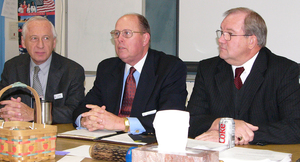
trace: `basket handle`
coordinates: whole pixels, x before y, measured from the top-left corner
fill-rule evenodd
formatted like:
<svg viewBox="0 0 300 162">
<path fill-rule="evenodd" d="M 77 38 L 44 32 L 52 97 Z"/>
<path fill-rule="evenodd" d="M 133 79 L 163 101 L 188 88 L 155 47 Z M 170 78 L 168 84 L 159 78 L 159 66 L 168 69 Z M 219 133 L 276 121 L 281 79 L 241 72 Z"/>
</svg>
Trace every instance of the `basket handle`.
<svg viewBox="0 0 300 162">
<path fill-rule="evenodd" d="M 19 82 L 16 82 L 12 84 L 3 88 L 0 92 L 0 97 L 1 97 L 3 93 L 7 90 L 11 88 L 19 87 L 21 88 L 25 88 L 29 89 L 32 93 L 35 99 L 36 108 L 37 118 L 37 123 L 40 124 L 41 124 L 41 104 L 39 96 L 35 89 L 34 89 L 31 87 L 23 83 Z"/>
</svg>

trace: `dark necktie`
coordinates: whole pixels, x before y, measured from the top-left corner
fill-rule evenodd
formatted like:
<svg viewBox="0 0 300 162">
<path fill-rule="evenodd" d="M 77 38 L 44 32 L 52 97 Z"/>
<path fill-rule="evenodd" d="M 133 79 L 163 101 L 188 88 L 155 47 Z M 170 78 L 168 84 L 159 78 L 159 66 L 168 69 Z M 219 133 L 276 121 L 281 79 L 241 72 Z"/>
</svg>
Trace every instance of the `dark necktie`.
<svg viewBox="0 0 300 162">
<path fill-rule="evenodd" d="M 133 76 L 133 73 L 137 70 L 133 67 L 131 67 L 130 70 L 130 72 L 126 80 L 125 85 L 124 93 L 123 98 L 121 109 L 118 116 L 123 117 L 129 117 L 131 112 L 132 105 L 134 98 L 136 90 L 136 84 L 135 80 Z"/>
<path fill-rule="evenodd" d="M 240 76 L 244 70 L 244 68 L 242 67 L 237 68 L 235 70 L 235 74 L 234 83 L 237 89 L 239 90 L 243 85 L 242 81 L 241 80 Z"/>
<path fill-rule="evenodd" d="M 40 70 L 39 66 L 35 66 L 34 68 L 33 83 L 33 87 L 37 92 L 40 97 L 43 96 L 43 92 L 42 88 L 38 75 L 38 73 Z"/>
</svg>

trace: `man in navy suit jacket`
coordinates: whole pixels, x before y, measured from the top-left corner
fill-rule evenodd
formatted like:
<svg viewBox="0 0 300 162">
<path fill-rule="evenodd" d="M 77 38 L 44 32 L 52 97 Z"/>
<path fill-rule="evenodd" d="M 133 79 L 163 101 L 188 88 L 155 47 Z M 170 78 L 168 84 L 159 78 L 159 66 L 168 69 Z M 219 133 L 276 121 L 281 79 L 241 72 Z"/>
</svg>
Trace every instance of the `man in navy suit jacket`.
<svg viewBox="0 0 300 162">
<path fill-rule="evenodd" d="M 43 93 L 42 97 L 47 101 L 52 101 L 52 115 L 53 119 L 52 123 L 72 123 L 72 114 L 74 110 L 78 105 L 79 101 L 84 97 L 84 79 L 85 79 L 83 67 L 77 63 L 58 54 L 52 51 L 54 50 L 56 43 L 56 35 L 55 28 L 49 20 L 43 17 L 35 16 L 30 19 L 24 24 L 22 34 L 22 46 L 27 49 L 28 53 L 17 56 L 11 59 L 6 62 L 1 77 L 0 87 L 1 89 L 16 82 L 21 82 L 30 86 L 33 84 L 33 73 L 34 66 L 38 65 L 41 70 L 38 74 L 43 88 Z M 0 103 L 0 104 L 5 106 L 0 109 L 0 116 L 6 120 L 11 120 L 32 121 L 34 118 L 34 114 L 32 99 L 32 95 L 30 91 L 24 88 L 11 88 L 2 95 L 2 99 L 6 99 Z"/>
<path fill-rule="evenodd" d="M 153 133 L 154 131 L 152 124 L 156 111 L 168 109 L 173 109 L 184 110 L 187 93 L 186 88 L 186 67 L 180 59 L 174 56 L 164 54 L 163 52 L 156 51 L 149 48 L 150 40 L 150 27 L 145 17 L 138 14 L 129 14 L 121 17 L 117 22 L 115 28 L 111 33 L 114 39 L 116 52 L 119 57 L 110 58 L 100 62 L 98 66 L 96 79 L 93 86 L 79 106 L 74 112 L 74 121 L 77 126 L 84 127 L 91 131 L 93 130 L 102 129 L 128 131 L 134 134 L 144 133 L 142 132 Z M 134 67 L 137 71 L 133 73 L 137 84 L 136 91 L 131 110 L 130 117 L 120 117 L 118 116 L 122 102 L 124 83 L 130 67 Z"/>
<path fill-rule="evenodd" d="M 235 124 L 235 144 L 241 145 L 246 144 L 258 144 L 262 145 L 270 143 L 287 144 L 300 142 L 300 102 L 299 69 L 297 63 L 274 54 L 265 47 L 267 34 L 267 29 L 264 21 L 260 15 L 250 9 L 244 8 L 235 8 L 225 12 L 225 17 L 221 25 L 221 30 L 217 30 L 218 41 L 219 45 L 219 57 L 215 57 L 207 60 L 200 61 L 196 77 L 194 88 L 189 102 L 187 108 L 191 115 L 189 136 L 200 140 L 219 141 L 219 124 L 220 118 L 225 117 L 234 118 Z M 243 85 L 240 89 L 236 88 L 234 83 L 235 69 L 239 67 L 244 67 L 244 70 L 240 77 Z"/>
</svg>

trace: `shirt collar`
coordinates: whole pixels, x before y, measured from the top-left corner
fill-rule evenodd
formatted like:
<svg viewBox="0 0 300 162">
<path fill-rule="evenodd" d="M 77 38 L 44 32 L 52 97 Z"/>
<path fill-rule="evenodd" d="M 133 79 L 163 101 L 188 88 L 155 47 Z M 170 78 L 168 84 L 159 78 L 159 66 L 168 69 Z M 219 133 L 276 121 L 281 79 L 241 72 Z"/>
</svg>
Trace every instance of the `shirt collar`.
<svg viewBox="0 0 300 162">
<path fill-rule="evenodd" d="M 244 67 L 244 72 L 242 72 L 248 74 L 246 75 L 250 74 L 251 70 L 255 60 L 256 60 L 258 53 L 256 53 L 253 57 L 242 65 L 240 66 L 236 66 L 232 65 L 232 69 L 235 74 L 235 69 L 239 67 Z"/>
<path fill-rule="evenodd" d="M 40 68 L 40 71 L 44 74 L 46 74 L 49 70 L 52 58 L 52 54 L 51 53 L 50 57 L 46 60 L 47 61 L 39 65 L 37 65 L 33 62 L 32 58 L 30 58 L 31 62 L 30 60 L 30 70 L 33 71 L 34 71 L 34 67 L 37 66 L 41 67 Z"/>
<path fill-rule="evenodd" d="M 143 66 L 147 57 L 148 53 L 148 51 L 145 56 L 136 64 L 133 66 L 136 70 L 137 71 L 141 74 Z M 126 74 L 128 72 L 131 66 L 132 65 L 130 65 L 126 63 L 125 70 Z"/>
</svg>

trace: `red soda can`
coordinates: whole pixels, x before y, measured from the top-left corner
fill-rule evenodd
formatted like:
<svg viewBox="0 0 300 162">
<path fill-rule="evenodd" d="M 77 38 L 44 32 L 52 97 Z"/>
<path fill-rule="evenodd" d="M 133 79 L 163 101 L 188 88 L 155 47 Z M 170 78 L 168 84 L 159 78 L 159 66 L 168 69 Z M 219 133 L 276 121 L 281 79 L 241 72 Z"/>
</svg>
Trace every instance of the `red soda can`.
<svg viewBox="0 0 300 162">
<path fill-rule="evenodd" d="M 231 148 L 235 146 L 235 123 L 233 119 L 234 118 L 221 118 L 219 124 L 219 143 L 223 143 L 229 146 L 227 147 L 230 148 Z"/>
</svg>

